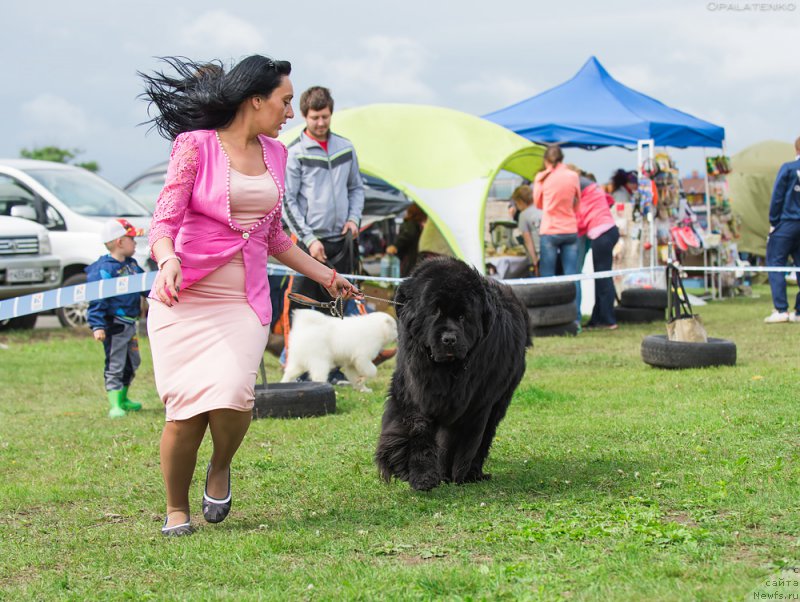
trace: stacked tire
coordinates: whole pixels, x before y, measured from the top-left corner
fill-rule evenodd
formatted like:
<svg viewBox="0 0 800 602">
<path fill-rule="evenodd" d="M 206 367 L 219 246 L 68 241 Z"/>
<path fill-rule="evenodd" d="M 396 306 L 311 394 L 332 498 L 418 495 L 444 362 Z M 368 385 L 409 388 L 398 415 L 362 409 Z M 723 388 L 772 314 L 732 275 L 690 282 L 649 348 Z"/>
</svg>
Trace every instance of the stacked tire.
<svg viewBox="0 0 800 602">
<path fill-rule="evenodd" d="M 513 291 L 526 307 L 529 319 L 529 335 L 536 337 L 561 336 L 577 335 L 578 331 L 576 300 L 576 284 L 572 282 L 529 284 L 511 286 Z"/>
<path fill-rule="evenodd" d="M 666 289 L 656 288 L 632 288 L 621 292 L 619 303 L 614 309 L 616 321 L 620 323 L 647 323 L 661 321 L 666 321 L 667 293 Z"/>
</svg>

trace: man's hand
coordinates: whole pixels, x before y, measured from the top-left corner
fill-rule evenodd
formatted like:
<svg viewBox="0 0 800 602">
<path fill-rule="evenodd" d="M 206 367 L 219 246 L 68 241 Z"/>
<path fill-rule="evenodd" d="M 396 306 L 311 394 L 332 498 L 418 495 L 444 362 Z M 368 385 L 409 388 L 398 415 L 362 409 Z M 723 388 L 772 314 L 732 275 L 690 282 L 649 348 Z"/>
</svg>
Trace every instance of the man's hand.
<svg viewBox="0 0 800 602">
<path fill-rule="evenodd" d="M 342 229 L 341 234 L 345 234 L 349 231 L 352 235 L 354 239 L 358 237 L 358 225 L 351 221 L 347 221 Z"/>
<path fill-rule="evenodd" d="M 94 339 L 101 342 L 105 340 L 106 336 L 105 331 L 104 329 L 95 329 L 97 330 L 93 330 L 93 333 Z"/>
<path fill-rule="evenodd" d="M 310 255 L 315 259 L 321 263 L 325 263 L 327 261 L 327 257 L 323 245 L 319 240 L 315 240 L 308 247 Z"/>
</svg>

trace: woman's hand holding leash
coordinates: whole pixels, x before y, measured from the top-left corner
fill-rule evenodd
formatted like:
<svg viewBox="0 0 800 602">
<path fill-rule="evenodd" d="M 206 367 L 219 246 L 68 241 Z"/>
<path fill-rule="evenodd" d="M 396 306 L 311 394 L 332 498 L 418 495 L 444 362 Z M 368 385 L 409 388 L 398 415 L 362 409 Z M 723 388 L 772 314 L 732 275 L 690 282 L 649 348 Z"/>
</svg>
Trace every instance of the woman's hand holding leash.
<svg viewBox="0 0 800 602">
<path fill-rule="evenodd" d="M 344 299 L 348 299 L 352 298 L 359 299 L 363 297 L 363 295 L 356 286 L 340 275 L 334 270 L 332 270 L 332 274 L 328 283 L 324 284 L 323 285 L 327 292 L 333 298 L 343 297 Z"/>
</svg>

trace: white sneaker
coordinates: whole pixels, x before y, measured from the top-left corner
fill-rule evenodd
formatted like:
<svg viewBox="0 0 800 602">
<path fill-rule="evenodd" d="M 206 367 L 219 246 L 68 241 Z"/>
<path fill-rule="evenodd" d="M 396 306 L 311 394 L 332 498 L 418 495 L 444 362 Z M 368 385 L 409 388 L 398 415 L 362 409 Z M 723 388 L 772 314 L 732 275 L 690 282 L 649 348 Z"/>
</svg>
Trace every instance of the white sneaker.
<svg viewBox="0 0 800 602">
<path fill-rule="evenodd" d="M 789 313 L 789 322 L 796 323 L 800 323 L 800 317 L 797 313 L 791 312 L 793 313 Z"/>
<path fill-rule="evenodd" d="M 780 312 L 775 309 L 771 315 L 764 319 L 764 323 L 784 323 L 788 322 L 793 321 L 790 317 L 788 312 Z"/>
</svg>

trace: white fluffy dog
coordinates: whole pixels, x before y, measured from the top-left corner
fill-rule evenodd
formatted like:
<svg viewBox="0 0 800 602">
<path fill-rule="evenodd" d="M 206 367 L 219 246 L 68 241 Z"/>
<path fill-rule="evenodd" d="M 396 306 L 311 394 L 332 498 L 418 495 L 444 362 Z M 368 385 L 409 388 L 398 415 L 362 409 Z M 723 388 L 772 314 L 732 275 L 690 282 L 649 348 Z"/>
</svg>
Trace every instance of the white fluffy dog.
<svg viewBox="0 0 800 602">
<path fill-rule="evenodd" d="M 331 369 L 339 366 L 354 388 L 365 393 L 370 391 L 365 382 L 376 375 L 377 369 L 372 361 L 384 347 L 397 340 L 397 324 L 394 318 L 383 312 L 378 312 L 341 319 L 326 315 L 316 310 L 294 310 L 292 325 L 289 335 L 288 356 L 282 382 L 291 382 L 306 371 L 314 382 L 326 382 Z"/>
</svg>

